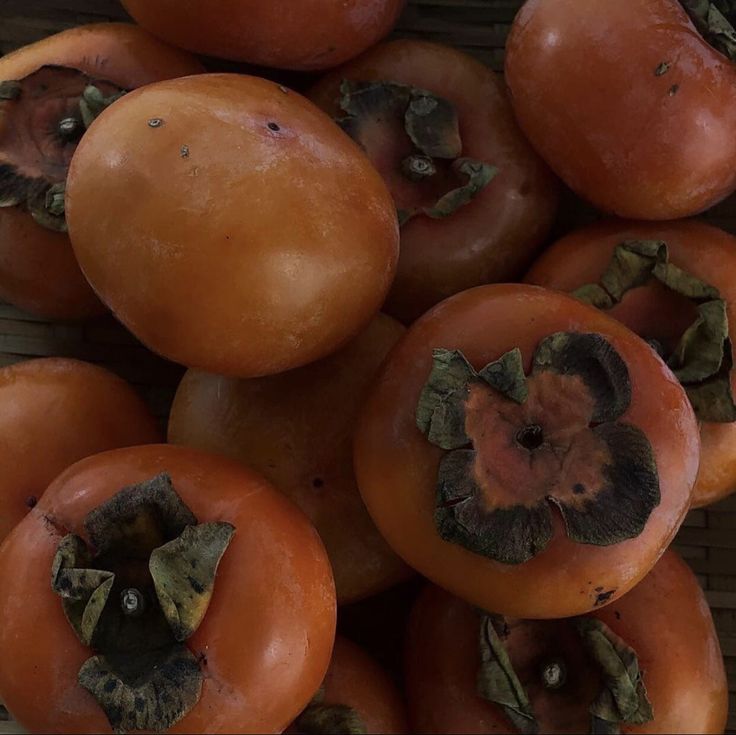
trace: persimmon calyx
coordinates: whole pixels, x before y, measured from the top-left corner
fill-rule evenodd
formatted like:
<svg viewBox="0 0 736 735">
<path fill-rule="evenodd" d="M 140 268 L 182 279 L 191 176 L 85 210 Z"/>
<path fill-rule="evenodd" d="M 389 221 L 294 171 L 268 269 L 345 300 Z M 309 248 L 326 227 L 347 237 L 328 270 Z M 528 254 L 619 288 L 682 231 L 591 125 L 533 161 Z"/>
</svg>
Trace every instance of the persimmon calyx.
<svg viewBox="0 0 736 735">
<path fill-rule="evenodd" d="M 654 279 L 670 290 L 690 300 L 696 305 L 697 315 L 695 320 L 682 336 L 671 355 L 663 357 L 686 391 L 697 416 L 701 421 L 727 423 L 736 421 L 736 405 L 731 386 L 731 371 L 733 367 L 733 357 L 726 304 L 717 289 L 670 263 L 666 243 L 659 241 L 632 241 L 624 242 L 617 246 L 608 267 L 597 284 L 586 284 L 573 292 L 573 296 L 601 309 L 610 309 L 621 301 L 627 292 Z"/>
<path fill-rule="evenodd" d="M 175 491 L 169 477 L 165 474 L 123 490 L 88 515 L 84 524 L 89 543 L 72 533 L 62 538 L 52 564 L 51 587 L 61 597 L 65 614 L 80 641 L 96 653 L 80 668 L 79 683 L 94 695 L 116 732 L 135 730 L 165 730 L 184 716 L 199 700 L 203 679 L 198 658 L 183 644 L 201 624 L 211 600 L 217 568 L 235 532 L 231 524 L 218 522 L 200 524 Z"/>
<path fill-rule="evenodd" d="M 733 61 L 736 61 L 736 31 L 731 21 L 736 10 L 736 4 L 731 0 L 680 0 L 682 5 L 701 34 L 713 47 Z"/>
<path fill-rule="evenodd" d="M 93 79 L 79 70 L 68 67 L 46 65 L 22 79 L 0 82 L 0 110 L 5 121 L 0 133 L 0 207 L 25 206 L 37 223 L 51 230 L 65 232 L 64 201 L 64 188 L 69 162 L 79 139 L 100 113 L 126 92 L 109 81 Z"/>
<path fill-rule="evenodd" d="M 654 720 L 653 709 L 647 695 L 636 653 L 627 643 L 600 620 L 586 616 L 575 619 L 573 624 L 588 657 L 600 673 L 601 689 L 589 708 L 591 719 L 591 733 L 616 735 L 620 730 L 620 724 L 641 725 Z M 506 626 L 503 618 L 482 614 L 480 625 L 480 666 L 477 677 L 477 691 L 481 697 L 501 707 L 511 723 L 524 735 L 538 733 L 540 728 L 527 692 L 515 671 L 499 631 L 503 631 Z M 553 687 L 544 677 L 551 668 L 541 667 L 542 685 L 548 688 L 562 688 L 567 684 L 564 679 L 555 680 Z M 567 665 L 563 659 L 557 659 L 549 665 L 562 671 L 566 671 Z"/>
<path fill-rule="evenodd" d="M 463 146 L 457 113 L 452 103 L 423 89 L 388 81 L 367 82 L 343 80 L 341 87 L 340 107 L 347 116 L 337 119 L 342 128 L 371 154 L 370 148 L 376 144 L 369 129 L 385 126 L 398 123 L 405 138 L 403 147 L 407 153 L 397 164 L 397 168 L 407 180 L 421 186 L 431 187 L 423 199 L 434 197 L 432 202 L 403 206 L 397 202 L 399 220 L 402 225 L 414 217 L 423 215 L 436 219 L 448 217 L 473 200 L 498 173 L 498 169 L 489 163 L 462 156 Z"/>
<path fill-rule="evenodd" d="M 367 732 L 367 728 L 358 712 L 354 709 L 346 705 L 325 703 L 325 692 L 322 686 L 315 695 L 310 703 L 295 721 L 295 731 L 301 735 L 363 735 Z"/>
<path fill-rule="evenodd" d="M 545 549 L 553 536 L 552 506 L 561 512 L 569 539 L 582 544 L 609 545 L 640 535 L 661 497 L 654 452 L 645 434 L 637 427 L 619 420 L 631 403 L 631 386 L 628 368 L 617 352 L 601 335 L 565 332 L 548 336 L 536 347 L 531 374 L 526 377 L 520 351 L 516 348 L 477 372 L 460 351 L 435 350 L 432 370 L 420 396 L 416 412 L 416 424 L 432 444 L 448 452 L 440 459 L 434 520 L 440 537 L 495 561 L 510 565 L 524 563 Z"/>
</svg>

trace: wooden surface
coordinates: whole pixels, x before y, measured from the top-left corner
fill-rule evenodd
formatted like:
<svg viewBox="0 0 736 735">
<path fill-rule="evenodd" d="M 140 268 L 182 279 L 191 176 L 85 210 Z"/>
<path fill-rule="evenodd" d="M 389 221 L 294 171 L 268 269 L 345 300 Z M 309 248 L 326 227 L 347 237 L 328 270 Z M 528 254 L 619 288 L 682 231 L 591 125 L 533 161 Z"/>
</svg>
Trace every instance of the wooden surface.
<svg viewBox="0 0 736 735">
<path fill-rule="evenodd" d="M 49 323 L 0 303 L 0 365 L 42 355 L 72 356 L 105 365 L 135 384 L 163 421 L 182 369 L 150 354 L 109 317 L 85 324 Z M 731 684 L 731 728 L 736 732 L 736 500 L 735 496 L 714 507 L 692 512 L 678 537 L 677 547 L 694 569 L 706 591 L 719 632 Z M 396 32 L 401 35 L 419 37 L 460 46 L 497 70 L 501 70 L 505 36 L 520 0 L 413 0 L 408 7 Z M 62 29 L 83 23 L 127 19 L 117 0 L 0 0 L 0 52 L 4 53 Z M 736 233 L 736 197 L 716 207 L 705 216 L 710 222 Z M 570 196 L 558 232 L 587 215 L 585 208 Z M 7 724 L 0 721 L 0 734 L 6 730 Z"/>
</svg>

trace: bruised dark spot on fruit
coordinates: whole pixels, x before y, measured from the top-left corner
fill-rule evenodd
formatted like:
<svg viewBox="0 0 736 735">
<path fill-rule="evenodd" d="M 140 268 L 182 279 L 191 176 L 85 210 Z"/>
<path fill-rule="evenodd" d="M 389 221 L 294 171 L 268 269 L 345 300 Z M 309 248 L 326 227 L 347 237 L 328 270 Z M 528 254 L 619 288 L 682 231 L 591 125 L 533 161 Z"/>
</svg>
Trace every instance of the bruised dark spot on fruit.
<svg viewBox="0 0 736 735">
<path fill-rule="evenodd" d="M 680 86 L 677 84 L 675 84 L 670 87 L 668 92 L 669 96 L 675 96 L 679 90 Z"/>
<path fill-rule="evenodd" d="M 38 500 L 37 500 L 36 496 L 29 496 L 25 501 L 25 505 L 30 509 L 34 508 L 37 504 Z"/>
<path fill-rule="evenodd" d="M 717 289 L 671 263 L 666 243 L 659 241 L 632 241 L 624 242 L 617 246 L 606 270 L 597 284 L 586 284 L 573 292 L 573 296 L 601 309 L 609 309 L 619 303 L 627 292 L 654 280 L 693 303 L 697 315 L 694 321 L 683 334 L 671 355 L 666 355 L 661 345 L 653 345 L 672 370 L 686 391 L 697 417 L 702 421 L 724 423 L 736 422 L 736 405 L 731 388 L 731 372 L 733 365 L 732 347 L 729 336 L 729 320 L 725 302 Z"/>
<path fill-rule="evenodd" d="M 612 596 L 615 592 L 615 590 L 610 590 L 605 592 L 601 592 L 597 594 L 595 602 L 595 606 L 598 607 L 603 605 L 609 601 Z"/>
<path fill-rule="evenodd" d="M 552 507 L 560 511 L 568 538 L 582 544 L 611 545 L 639 535 L 660 499 L 659 479 L 653 450 L 645 434 L 635 426 L 619 421 L 631 402 L 631 386 L 628 368 L 613 346 L 601 334 L 557 333 L 542 339 L 534 353 L 532 373 L 526 377 L 520 350 L 513 350 L 477 372 L 461 352 L 437 349 L 433 353 L 433 368 L 417 402 L 416 425 L 432 444 L 449 451 L 439 461 L 434 521 L 441 538 L 506 565 L 526 562 L 546 548 L 553 536 Z M 554 443 L 546 441 L 546 421 L 553 426 Z M 585 473 L 586 483 L 576 480 L 575 473 Z M 540 422 L 529 422 L 530 414 Z"/>
<path fill-rule="evenodd" d="M 316 489 L 320 489 L 324 487 L 324 480 L 320 477 L 315 477 L 312 481 L 312 486 Z"/>
<path fill-rule="evenodd" d="M 199 659 L 182 643 L 200 626 L 209 605 L 217 569 L 235 531 L 228 523 L 199 523 L 177 494 L 168 475 L 164 474 L 123 490 L 87 515 L 84 526 L 91 544 L 70 533 L 61 540 L 51 568 L 52 589 L 61 597 L 64 614 L 81 641 L 97 653 L 85 662 L 79 672 L 78 683 L 95 697 L 115 731 L 143 730 L 162 731 L 179 721 L 200 699 L 203 677 Z M 141 562 L 147 561 L 147 575 L 142 573 Z"/>
<path fill-rule="evenodd" d="M 605 589 L 604 588 L 603 586 L 599 586 L 595 588 L 595 592 L 601 592 Z"/>
</svg>

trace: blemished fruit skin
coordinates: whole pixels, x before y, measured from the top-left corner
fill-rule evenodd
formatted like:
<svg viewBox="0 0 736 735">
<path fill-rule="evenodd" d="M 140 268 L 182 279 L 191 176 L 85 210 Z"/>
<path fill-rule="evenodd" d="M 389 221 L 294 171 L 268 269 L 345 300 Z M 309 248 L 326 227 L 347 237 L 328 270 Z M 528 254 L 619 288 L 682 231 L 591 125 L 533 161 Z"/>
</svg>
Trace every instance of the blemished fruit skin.
<svg viewBox="0 0 736 735">
<path fill-rule="evenodd" d="M 677 219 L 705 211 L 736 189 L 736 66 L 701 37 L 678 0 L 631 0 L 625 3 L 602 0 L 528 0 L 518 12 L 506 44 L 505 72 L 517 118 L 531 143 L 568 186 L 601 210 L 625 218 L 655 220 Z"/>
<path fill-rule="evenodd" d="M 134 389 L 119 377 L 100 367 L 81 361 L 63 358 L 43 358 L 26 361 L 0 369 L 0 463 L 3 468 L 0 478 L 0 543 L 38 501 L 54 478 L 70 465 L 88 456 L 111 449 L 161 441 L 160 430 L 156 420 Z"/>
<path fill-rule="evenodd" d="M 207 0 L 190 0 L 183 5 L 175 0 L 123 0 L 123 5 L 135 20 L 151 32 L 172 44 L 198 53 L 265 66 L 307 71 L 330 68 L 346 61 L 367 49 L 389 33 L 398 19 L 407 0 L 301 0 L 297 4 L 291 0 L 223 0 L 215 6 Z"/>
<path fill-rule="evenodd" d="M 0 58 L 0 82 L 21 79 L 45 65 L 67 66 L 85 73 L 93 78 L 103 78 L 125 89 L 131 89 L 164 79 L 200 73 L 205 70 L 200 62 L 187 52 L 168 46 L 139 27 L 125 23 L 96 23 L 69 29 L 13 51 Z M 0 208 L 0 299 L 11 303 L 28 312 L 51 319 L 82 319 L 105 313 L 105 307 L 96 296 L 81 272 L 66 234 L 50 230 L 38 225 L 23 207 Z M 39 131 L 38 140 L 47 132 Z"/>
<path fill-rule="evenodd" d="M 220 374 L 248 377 L 277 373 L 326 356 L 355 336 L 379 310 L 394 276 L 398 252 L 398 221 L 387 187 L 356 145 L 323 113 L 298 94 L 264 79 L 230 74 L 197 75 L 152 85 L 125 96 L 101 115 L 85 135 L 72 160 L 67 188 L 66 209 L 72 243 L 83 271 L 103 301 L 126 326 L 151 349 L 176 362 Z"/>
</svg>

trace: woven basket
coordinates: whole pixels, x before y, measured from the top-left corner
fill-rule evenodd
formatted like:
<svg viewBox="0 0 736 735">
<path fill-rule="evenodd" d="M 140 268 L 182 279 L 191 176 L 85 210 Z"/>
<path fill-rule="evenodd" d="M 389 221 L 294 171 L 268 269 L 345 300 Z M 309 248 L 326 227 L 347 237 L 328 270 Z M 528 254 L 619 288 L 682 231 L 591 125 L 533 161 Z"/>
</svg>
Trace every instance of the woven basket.
<svg viewBox="0 0 736 735">
<path fill-rule="evenodd" d="M 156 414 L 164 422 L 182 369 L 152 355 L 110 317 L 81 324 L 48 322 L 0 303 L 0 366 L 39 356 L 53 355 L 75 357 L 106 366 L 138 387 Z M 706 592 L 719 633 L 729 678 L 730 706 L 729 732 L 736 733 L 736 500 L 735 496 L 712 507 L 691 512 L 677 538 L 676 548 L 692 567 Z M 411 0 L 398 28 L 397 35 L 422 38 L 461 47 L 498 71 L 502 69 L 504 41 L 510 24 L 522 0 Z M 85 23 L 128 19 L 117 0 L 0 0 L 0 52 L 4 53 L 60 30 Z M 704 219 L 736 234 L 736 196 L 705 214 Z M 556 234 L 589 217 L 589 210 L 572 196 L 568 194 Z M 15 731 L 12 723 L 3 721 L 0 709 L 0 735 Z M 232 68 L 215 62 L 215 68 Z"/>
</svg>

